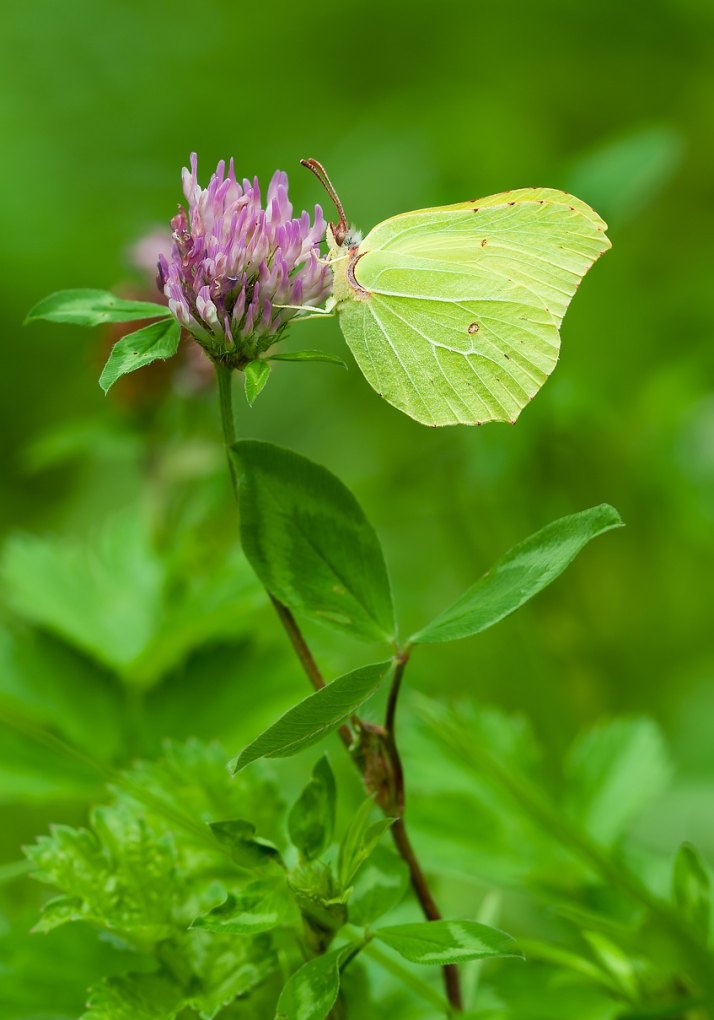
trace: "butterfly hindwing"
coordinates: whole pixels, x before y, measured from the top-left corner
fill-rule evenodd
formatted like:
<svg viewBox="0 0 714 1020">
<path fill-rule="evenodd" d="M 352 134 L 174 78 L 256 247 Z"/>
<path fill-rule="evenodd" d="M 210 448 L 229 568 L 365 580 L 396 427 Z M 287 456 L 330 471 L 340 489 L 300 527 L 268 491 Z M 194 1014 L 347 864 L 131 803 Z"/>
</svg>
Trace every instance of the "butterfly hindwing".
<svg viewBox="0 0 714 1020">
<path fill-rule="evenodd" d="M 585 204 L 562 192 L 530 188 L 472 202 L 403 214 L 382 222 L 363 240 L 351 259 L 347 295 L 338 305 L 344 335 L 368 381 L 385 399 L 419 421 L 432 425 L 484 422 L 494 420 L 514 421 L 554 368 L 558 358 L 560 322 L 582 276 L 608 245 L 603 221 Z"/>
</svg>

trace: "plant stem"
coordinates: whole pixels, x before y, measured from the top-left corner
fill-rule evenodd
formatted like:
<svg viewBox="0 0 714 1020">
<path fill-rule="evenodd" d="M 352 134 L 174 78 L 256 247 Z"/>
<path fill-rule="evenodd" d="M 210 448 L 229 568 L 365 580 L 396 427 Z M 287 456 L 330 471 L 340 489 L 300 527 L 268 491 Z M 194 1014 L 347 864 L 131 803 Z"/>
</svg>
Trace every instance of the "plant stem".
<svg viewBox="0 0 714 1020">
<path fill-rule="evenodd" d="M 428 884 L 407 834 L 403 817 L 404 803 L 404 782 L 402 766 L 395 739 L 396 708 L 404 670 L 409 659 L 410 648 L 397 653 L 396 666 L 388 700 L 385 730 L 385 748 L 391 764 L 396 800 L 397 818 L 390 830 L 397 850 L 407 864 L 413 889 L 427 920 L 439 920 L 442 916 L 429 889 Z M 315 690 L 323 689 L 325 681 L 313 655 L 290 609 L 268 592 L 271 601 L 308 679 Z M 227 452 L 236 441 L 236 434 L 232 395 L 232 368 L 219 362 L 215 362 L 223 434 Z M 456 1011 L 463 1009 L 458 971 L 455 965 L 447 965 L 443 969 L 445 989 L 450 1005 Z M 349 727 L 344 723 L 337 732 L 346 749 L 351 752 L 354 737 Z M 232 461 L 228 455 L 229 467 L 234 493 L 238 500 L 238 484 Z"/>
<path fill-rule="evenodd" d="M 427 920 L 440 920 L 442 915 L 434 899 L 407 832 L 404 820 L 405 798 L 405 789 L 403 769 L 396 741 L 396 711 L 403 675 L 410 656 L 410 648 L 397 654 L 397 663 L 388 697 L 385 717 L 386 747 L 392 767 L 395 801 L 398 815 L 390 830 L 396 849 L 408 866 L 411 885 Z M 459 1011 L 463 1009 L 459 972 L 456 965 L 450 964 L 442 968 L 445 989 L 448 1000 L 453 1009 Z"/>
<path fill-rule="evenodd" d="M 325 681 L 308 645 L 290 609 L 268 593 L 277 614 L 282 623 L 305 673 L 316 691 L 325 687 Z M 338 734 L 344 745 L 349 750 L 353 742 L 352 734 L 347 724 L 342 724 L 338 730 Z"/>
</svg>

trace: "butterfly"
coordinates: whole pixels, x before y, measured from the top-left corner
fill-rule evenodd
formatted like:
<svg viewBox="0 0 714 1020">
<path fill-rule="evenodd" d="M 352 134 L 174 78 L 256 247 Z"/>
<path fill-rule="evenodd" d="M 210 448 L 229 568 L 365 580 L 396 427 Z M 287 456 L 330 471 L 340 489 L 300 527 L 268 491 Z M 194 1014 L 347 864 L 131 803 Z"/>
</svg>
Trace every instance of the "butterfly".
<svg viewBox="0 0 714 1020">
<path fill-rule="evenodd" d="M 513 423 L 556 366 L 560 347 L 559 329 L 567 307 L 587 270 L 610 246 L 604 221 L 585 203 L 563 191 L 543 188 L 521 189 L 456 204 L 402 213 L 377 224 L 363 239 L 350 232 L 341 202 L 323 167 L 315 160 L 302 160 L 324 185 L 338 210 L 339 222 L 328 225 L 327 238 L 334 281 L 329 307 L 337 312 L 344 337 L 368 382 L 389 403 L 423 424 L 437 426 L 505 421 Z"/>
</svg>

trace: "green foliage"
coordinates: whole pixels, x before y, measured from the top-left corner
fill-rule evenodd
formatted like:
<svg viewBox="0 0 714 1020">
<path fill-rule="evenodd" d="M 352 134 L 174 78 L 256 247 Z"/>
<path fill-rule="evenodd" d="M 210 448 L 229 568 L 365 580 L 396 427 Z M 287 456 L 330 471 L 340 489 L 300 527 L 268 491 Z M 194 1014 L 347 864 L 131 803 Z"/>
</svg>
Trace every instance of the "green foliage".
<svg viewBox="0 0 714 1020">
<path fill-rule="evenodd" d="M 228 852 L 234 861 L 243 868 L 251 869 L 280 861 L 279 851 L 274 844 L 255 835 L 256 831 L 255 826 L 250 822 L 243 820 L 232 820 L 210 823 L 210 829 L 217 840 Z"/>
<path fill-rule="evenodd" d="M 349 901 L 349 916 L 352 923 L 365 926 L 371 925 L 375 920 L 397 907 L 405 895 L 409 882 L 409 873 L 406 864 L 395 852 L 377 844 L 367 860 L 359 867 L 352 881 L 352 889 Z"/>
<path fill-rule="evenodd" d="M 507 934 L 489 926 L 469 921 L 434 921 L 414 924 L 407 924 L 375 929 L 374 937 L 389 946 L 409 961 L 421 964 L 440 965 L 460 963 L 470 960 L 505 957 L 523 957 L 514 940 Z"/>
<path fill-rule="evenodd" d="M 238 893 L 229 895 L 224 901 L 206 914 L 195 919 L 191 927 L 204 929 L 221 934 L 249 935 L 272 930 L 282 925 L 296 923 L 294 903 L 286 896 L 285 882 L 267 881 L 253 881 Z"/>
<path fill-rule="evenodd" d="M 600 844 L 610 846 L 622 836 L 635 818 L 669 785 L 671 774 L 669 756 L 661 733 L 653 720 L 620 718 L 591 730 L 575 743 L 571 751 L 568 766 L 568 807 L 570 815 L 585 832 Z"/>
<path fill-rule="evenodd" d="M 376 692 L 383 682 L 391 666 L 391 662 L 383 662 L 359 668 L 333 681 L 306 698 L 286 713 L 251 743 L 235 758 L 229 763 L 229 769 L 235 773 L 260 757 L 283 757 L 290 756 L 315 743 L 334 730 L 361 705 Z"/>
<path fill-rule="evenodd" d="M 139 506 L 108 517 L 102 527 L 83 541 L 17 535 L 6 541 L 0 562 L 5 598 L 15 612 L 25 619 L 53 633 L 120 676 L 126 683 L 145 688 L 154 685 L 162 675 L 183 661 L 192 650 L 226 636 L 245 633 L 256 607 L 263 601 L 243 559 L 237 552 L 186 577 L 180 557 L 169 557 L 161 552 Z"/>
<path fill-rule="evenodd" d="M 682 843 L 675 858 L 672 877 L 672 891 L 674 903 L 686 921 L 705 945 L 708 943 L 711 920 L 712 905 L 711 896 L 711 880 L 705 865 L 695 847 L 688 843 Z"/>
<path fill-rule="evenodd" d="M 240 442 L 231 449 L 238 480 L 243 548 L 258 576 L 272 595 L 291 609 L 370 641 L 390 639 L 394 631 L 394 615 L 388 577 L 379 541 L 354 497 L 333 474 L 303 457 L 265 442 Z"/>
<path fill-rule="evenodd" d="M 284 988 L 279 999 L 275 1020 L 325 1020 L 337 1000 L 340 984 L 340 960 L 353 948 L 349 946 L 325 954 L 310 961 L 294 974 Z"/>
<path fill-rule="evenodd" d="M 371 823 L 370 818 L 373 808 L 373 800 L 369 798 L 363 802 L 348 826 L 340 844 L 337 866 L 337 874 L 341 887 L 345 890 L 349 889 L 358 871 L 368 859 L 377 846 L 382 835 L 391 826 L 393 819 L 386 818 Z"/>
<path fill-rule="evenodd" d="M 93 289 L 79 289 L 56 292 L 39 301 L 26 316 L 26 323 L 44 319 L 51 322 L 72 324 L 91 327 L 109 323 L 119 323 L 156 318 L 168 318 L 173 316 L 167 306 L 149 302 L 122 299 L 110 292 Z"/>
<path fill-rule="evenodd" d="M 268 361 L 256 359 L 248 363 L 244 369 L 244 382 L 247 401 L 251 407 L 267 383 L 270 376 L 270 365 Z"/>
<path fill-rule="evenodd" d="M 308 860 L 318 857 L 332 841 L 335 824 L 336 802 L 336 790 L 335 779 L 326 756 L 322 756 L 314 767 L 311 779 L 292 808 L 288 816 L 288 829 L 291 841 Z"/>
<path fill-rule="evenodd" d="M 174 356 L 177 352 L 181 336 L 181 326 L 173 318 L 165 319 L 122 337 L 114 346 L 100 376 L 99 383 L 106 394 L 119 378 L 151 363 L 157 360 L 165 360 Z"/>
<path fill-rule="evenodd" d="M 276 958 L 264 924 L 245 925 L 238 940 L 229 927 L 227 931 L 196 920 L 230 898 L 243 903 L 244 913 L 256 907 L 255 884 L 245 880 L 243 867 L 234 865 L 236 839 L 214 839 L 200 818 L 217 807 L 261 804 L 263 812 L 278 809 L 272 787 L 256 775 L 249 786 L 245 781 L 232 782 L 223 770 L 224 751 L 194 742 L 169 748 L 163 762 L 141 764 L 122 778 L 112 804 L 92 811 L 90 829 L 57 826 L 26 850 L 39 878 L 64 893 L 46 904 L 36 929 L 43 932 L 79 919 L 104 930 L 134 950 L 136 971 L 104 981 L 90 991 L 89 1020 L 115 1016 L 173 1017 L 189 1007 L 208 1020 L 238 997 L 247 996 L 275 972 Z M 147 956 L 154 959 L 155 973 L 145 974 Z M 260 841 L 247 838 L 246 844 L 253 852 Z"/>
<path fill-rule="evenodd" d="M 702 928 L 684 926 L 662 894 L 661 870 L 668 862 L 638 839 L 635 825 L 647 811 L 654 812 L 669 772 L 663 741 L 654 724 L 646 720 L 615 720 L 580 738 L 563 761 L 563 774 L 556 783 L 549 777 L 522 720 L 464 705 L 453 711 L 422 700 L 419 712 L 428 723 L 429 739 L 451 758 L 450 784 L 467 790 L 459 809 L 474 822 L 464 827 L 469 836 L 462 869 L 499 867 L 491 873 L 507 889 L 515 875 L 532 897 L 534 906 L 546 898 L 553 913 L 567 923 L 565 929 L 554 928 L 550 941 L 523 941 L 522 948 L 530 965 L 539 961 L 548 967 L 553 981 L 575 982 L 592 994 L 603 988 L 611 1003 L 619 1004 L 619 1012 L 608 1012 L 607 1000 L 600 1004 L 604 1015 L 635 1017 L 683 1014 L 693 1001 L 712 1002 L 713 958 Z M 511 1001 L 513 975 L 496 987 L 506 1002 Z M 701 903 L 703 887 L 695 879 L 690 904 Z M 527 979 L 533 988 L 537 972 Z M 510 857 L 512 871 L 504 868 Z M 484 713 L 492 719 L 484 726 Z M 696 908 L 701 920 L 705 909 Z"/>
<path fill-rule="evenodd" d="M 411 641 L 424 643 L 450 641 L 477 634 L 503 619 L 537 594 L 558 577 L 591 539 L 609 530 L 623 525 L 618 513 L 610 506 L 604 504 L 555 521 L 510 550 L 455 603 L 413 637 Z"/>
<path fill-rule="evenodd" d="M 185 1005 L 185 999 L 179 986 L 166 977 L 150 974 L 140 974 L 127 977 L 107 979 L 91 989 L 89 995 L 87 1012 L 83 1015 L 82 1020 L 172 1020 L 181 1012 Z"/>
</svg>

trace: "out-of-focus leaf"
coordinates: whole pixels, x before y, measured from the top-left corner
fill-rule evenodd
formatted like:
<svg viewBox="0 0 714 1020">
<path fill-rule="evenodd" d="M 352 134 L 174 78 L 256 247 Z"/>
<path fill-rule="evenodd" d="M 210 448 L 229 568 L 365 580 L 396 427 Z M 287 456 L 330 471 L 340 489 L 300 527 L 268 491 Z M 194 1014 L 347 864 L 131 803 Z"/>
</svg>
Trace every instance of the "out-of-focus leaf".
<svg viewBox="0 0 714 1020">
<path fill-rule="evenodd" d="M 711 919 L 711 883 L 709 874 L 695 847 L 689 843 L 682 843 L 675 858 L 672 877 L 672 891 L 673 899 L 679 911 L 701 938 L 703 945 L 707 944 Z"/>
<path fill-rule="evenodd" d="M 2 559 L 2 575 L 10 605 L 23 617 L 58 635 L 111 669 L 124 674 L 146 646 L 159 622 L 164 576 L 161 563 L 151 547 L 146 525 L 135 512 L 127 512 L 111 517 L 93 542 L 86 544 L 64 540 L 17 536 L 7 542 Z"/>
<path fill-rule="evenodd" d="M 88 1008 L 80 1020 L 173 1020 L 183 1009 L 186 1004 L 186 997 L 179 984 L 165 976 L 158 974 L 132 974 L 121 977 L 108 978 L 89 990 Z"/>
<path fill-rule="evenodd" d="M 557 578 L 589 541 L 608 530 L 623 526 L 619 514 L 606 503 L 596 507 L 557 520 L 509 550 L 486 574 L 462 595 L 460 599 L 412 637 L 411 641 L 423 643 L 451 641 L 477 634 L 508 616 Z"/>
<path fill-rule="evenodd" d="M 297 912 L 288 895 L 284 884 L 278 885 L 265 882 L 253 882 L 237 893 L 229 895 L 223 903 L 193 921 L 191 928 L 200 928 L 222 934 L 255 934 L 273 929 L 289 920 L 297 922 Z M 288 908 L 293 906 L 292 912 Z"/>
<path fill-rule="evenodd" d="M 393 926 L 374 930 L 374 936 L 395 950 L 406 959 L 415 963 L 437 965 L 456 964 L 469 960 L 509 957 L 523 958 L 513 938 L 501 930 L 476 922 L 443 920 Z"/>
<path fill-rule="evenodd" d="M 146 689 L 198 647 L 227 637 L 233 640 L 250 630 L 252 614 L 263 605 L 264 597 L 243 556 L 238 551 L 187 575 L 157 550 L 147 522 L 137 507 L 111 516 L 97 532 L 84 541 L 17 535 L 6 541 L 0 564 L 6 599 L 19 616 L 55 634 L 122 677 L 127 682 Z"/>
<path fill-rule="evenodd" d="M 642 993 L 637 973 L 637 965 L 633 959 L 632 953 L 627 951 L 600 932 L 586 931 L 584 937 L 591 947 L 595 956 L 608 976 L 615 990 L 633 1003 L 637 1003 Z"/>
<path fill-rule="evenodd" d="M 331 682 L 308 697 L 284 714 L 279 720 L 260 735 L 229 763 L 230 770 L 235 773 L 260 757 L 288 757 L 315 743 L 334 730 L 361 705 L 376 692 L 386 676 L 392 663 L 384 662 L 359 668 Z"/>
<path fill-rule="evenodd" d="M 261 867 L 269 863 L 279 861 L 280 855 L 276 845 L 255 835 L 256 831 L 255 827 L 252 823 L 242 820 L 231 820 L 211 823 L 210 828 L 216 838 L 221 845 L 228 849 L 236 863 L 242 867 L 249 868 Z"/>
<path fill-rule="evenodd" d="M 288 828 L 291 841 L 308 860 L 318 857 L 331 842 L 334 829 L 336 805 L 336 790 L 335 779 L 326 756 L 323 756 L 314 767 L 311 779 L 290 811 L 288 818 Z"/>
<path fill-rule="evenodd" d="M 167 306 L 149 302 L 122 299 L 109 292 L 95 289 L 77 289 L 57 292 L 46 297 L 36 304 L 27 315 L 25 322 L 28 323 L 42 319 L 59 323 L 67 323 L 85 326 L 95 326 L 108 323 L 117 323 L 156 318 L 171 318 L 172 314 Z"/>
<path fill-rule="evenodd" d="M 595 206 L 612 226 L 633 218 L 654 201 L 673 177 L 680 165 L 683 152 L 683 138 L 676 129 L 668 125 L 645 125 L 605 141 L 581 156 L 571 169 L 567 183 L 568 188 Z"/>
<path fill-rule="evenodd" d="M 569 760 L 567 802 L 570 814 L 592 838 L 603 845 L 611 845 L 621 837 L 629 824 L 668 784 L 671 773 L 669 758 L 661 733 L 654 722 L 646 718 L 634 719 L 621 718 L 600 726 L 586 733 L 573 747 Z"/>
<path fill-rule="evenodd" d="M 151 363 L 157 360 L 165 360 L 174 356 L 177 352 L 181 336 L 181 326 L 172 318 L 162 320 L 122 337 L 114 346 L 100 376 L 99 383 L 105 394 L 119 378 Z"/>
<path fill-rule="evenodd" d="M 354 497 L 336 477 L 324 468 L 292 452 L 267 443 L 247 441 L 236 444 L 231 452 L 239 481 L 242 541 L 246 554 L 262 582 L 275 598 L 295 611 L 305 613 L 322 622 L 369 641 L 389 641 L 394 634 L 394 618 L 390 586 L 379 540 Z"/>
<path fill-rule="evenodd" d="M 370 818 L 374 804 L 372 798 L 367 798 L 354 815 L 344 833 L 339 849 L 337 867 L 338 882 L 343 890 L 348 889 L 358 871 L 367 860 L 378 844 L 381 837 L 393 824 L 394 819 L 384 818 L 370 824 Z"/>
<path fill-rule="evenodd" d="M 106 673 L 59 641 L 46 635 L 18 627 L 11 629 L 0 629 L 0 706 L 5 705 L 18 715 L 49 728 L 74 744 L 92 750 L 93 756 L 105 760 L 113 756 L 122 743 L 122 707 L 119 690 Z"/>
</svg>

